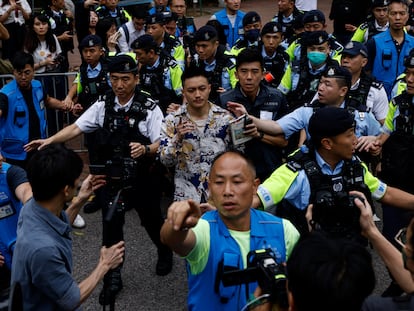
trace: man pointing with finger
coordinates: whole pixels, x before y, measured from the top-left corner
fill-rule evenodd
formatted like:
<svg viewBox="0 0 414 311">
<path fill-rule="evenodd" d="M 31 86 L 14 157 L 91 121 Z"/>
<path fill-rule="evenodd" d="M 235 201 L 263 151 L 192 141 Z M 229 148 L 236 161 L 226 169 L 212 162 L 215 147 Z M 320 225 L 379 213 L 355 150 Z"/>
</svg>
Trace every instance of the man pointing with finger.
<svg viewBox="0 0 414 311">
<path fill-rule="evenodd" d="M 209 179 L 210 199 L 218 210 L 208 212 L 201 216 L 200 205 L 191 200 L 176 202 L 171 205 L 168 211 L 168 218 L 162 227 L 161 234 L 162 241 L 168 245 L 178 254 L 187 260 L 189 289 L 188 300 L 189 310 L 240 310 L 246 303 L 258 284 L 254 283 L 224 287 L 221 277 L 224 267 L 234 269 L 245 269 L 247 262 L 247 253 L 252 250 L 271 248 L 276 255 L 276 260 L 279 264 L 285 262 L 299 238 L 299 234 L 290 222 L 251 208 L 253 195 L 256 191 L 258 184 L 254 167 L 242 154 L 236 151 L 228 151 L 217 156 L 212 164 Z"/>
</svg>

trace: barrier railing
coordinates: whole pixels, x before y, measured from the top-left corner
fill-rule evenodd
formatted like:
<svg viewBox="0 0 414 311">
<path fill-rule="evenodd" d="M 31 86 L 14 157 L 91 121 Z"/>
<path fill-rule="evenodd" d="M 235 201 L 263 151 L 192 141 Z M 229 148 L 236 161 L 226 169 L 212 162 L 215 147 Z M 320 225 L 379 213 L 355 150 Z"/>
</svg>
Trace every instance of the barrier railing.
<svg viewBox="0 0 414 311">
<path fill-rule="evenodd" d="M 66 97 L 71 86 L 73 80 L 77 73 L 78 72 L 67 72 L 65 73 L 49 73 L 35 74 L 34 79 L 41 81 L 45 90 L 49 96 L 62 100 Z M 54 111 L 54 115 L 49 113 L 48 120 L 48 135 L 50 130 L 53 132 L 57 132 L 65 126 L 71 124 L 76 118 L 70 113 L 58 111 Z M 86 152 L 87 150 L 84 143 L 83 134 L 80 139 L 75 142 L 70 141 L 71 148 L 78 152 Z M 0 88 L 10 81 L 14 79 L 14 76 L 10 74 L 0 75 Z"/>
</svg>

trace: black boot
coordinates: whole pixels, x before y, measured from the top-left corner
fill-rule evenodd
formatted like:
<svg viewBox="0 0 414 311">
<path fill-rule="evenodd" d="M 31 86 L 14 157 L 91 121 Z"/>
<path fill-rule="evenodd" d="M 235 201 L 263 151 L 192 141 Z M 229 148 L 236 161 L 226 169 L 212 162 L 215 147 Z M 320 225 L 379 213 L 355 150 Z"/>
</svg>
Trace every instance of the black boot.
<svg viewBox="0 0 414 311">
<path fill-rule="evenodd" d="M 158 249 L 158 258 L 156 266 L 156 274 L 160 276 L 164 276 L 170 273 L 172 269 L 173 261 L 173 256 L 172 252 L 168 247 L 164 246 L 163 246 Z"/>
<path fill-rule="evenodd" d="M 99 296 L 99 303 L 102 305 L 108 305 L 115 301 L 116 295 L 122 290 L 123 286 L 122 280 L 121 277 L 121 268 L 119 267 L 112 270 L 111 270 L 105 275 L 104 280 L 104 286 Z"/>
</svg>

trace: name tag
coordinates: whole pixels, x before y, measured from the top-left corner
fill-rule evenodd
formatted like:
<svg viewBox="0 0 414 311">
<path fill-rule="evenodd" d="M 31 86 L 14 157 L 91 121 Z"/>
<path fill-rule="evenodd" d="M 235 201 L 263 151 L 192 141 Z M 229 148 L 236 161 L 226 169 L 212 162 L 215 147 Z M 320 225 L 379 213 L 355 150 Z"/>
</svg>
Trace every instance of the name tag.
<svg viewBox="0 0 414 311">
<path fill-rule="evenodd" d="M 0 219 L 6 218 L 11 216 L 15 214 L 15 210 L 13 209 L 11 205 L 8 204 L 0 207 Z"/>
</svg>

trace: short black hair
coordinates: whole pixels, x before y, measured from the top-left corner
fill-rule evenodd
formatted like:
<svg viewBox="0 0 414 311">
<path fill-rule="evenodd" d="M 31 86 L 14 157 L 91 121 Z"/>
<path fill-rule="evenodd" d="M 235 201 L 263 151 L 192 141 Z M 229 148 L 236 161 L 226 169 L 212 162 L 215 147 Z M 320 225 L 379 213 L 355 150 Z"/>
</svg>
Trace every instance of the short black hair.
<svg viewBox="0 0 414 311">
<path fill-rule="evenodd" d="M 66 186 L 75 187 L 75 182 L 79 177 L 83 169 L 83 164 L 82 160 L 78 154 L 61 144 L 52 144 L 36 152 L 29 161 L 27 171 L 27 176 L 32 188 L 34 200 L 43 201 L 52 199 L 54 197 Z"/>
<path fill-rule="evenodd" d="M 375 286 L 375 274 L 370 253 L 362 246 L 353 241 L 329 238 L 319 233 L 313 232 L 309 236 L 298 242 L 288 260 L 287 264 L 288 288 L 292 295 L 298 311 L 312 310 L 325 311 L 339 311 L 360 310 L 365 298 L 372 293 Z"/>
<path fill-rule="evenodd" d="M 204 70 L 195 64 L 191 64 L 187 66 L 186 65 L 184 72 L 183 71 L 181 78 L 182 84 L 184 87 L 185 80 L 195 77 L 199 77 L 200 76 L 204 77 L 208 80 L 206 73 Z"/>
<path fill-rule="evenodd" d="M 34 67 L 34 60 L 32 55 L 28 53 L 22 51 L 18 51 L 15 55 L 12 60 L 12 65 L 15 70 L 22 70 L 24 69 L 26 65 L 30 65 L 33 69 Z"/>
<path fill-rule="evenodd" d="M 239 53 L 236 58 L 236 70 L 238 69 L 241 64 L 246 63 L 259 62 L 262 69 L 263 71 L 264 67 L 264 62 L 263 57 L 259 51 L 257 49 L 253 48 L 246 48 Z"/>
</svg>

